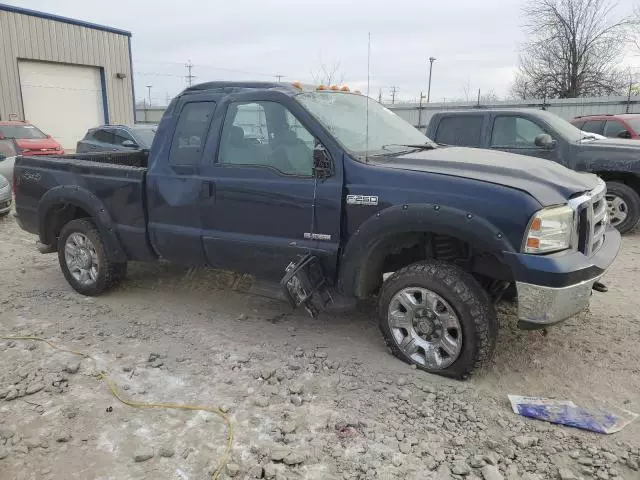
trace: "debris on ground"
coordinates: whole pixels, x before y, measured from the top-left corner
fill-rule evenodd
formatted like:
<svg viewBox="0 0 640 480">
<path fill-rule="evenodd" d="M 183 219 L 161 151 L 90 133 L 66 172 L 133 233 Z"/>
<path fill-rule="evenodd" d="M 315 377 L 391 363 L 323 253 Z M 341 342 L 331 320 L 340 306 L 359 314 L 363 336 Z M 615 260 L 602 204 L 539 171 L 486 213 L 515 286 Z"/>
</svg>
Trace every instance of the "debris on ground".
<svg viewBox="0 0 640 480">
<path fill-rule="evenodd" d="M 588 410 L 575 405 L 572 401 L 550 399 L 539 397 L 529 397 L 514 395 L 508 395 L 514 413 L 527 417 L 554 423 L 605 434 L 617 433 L 635 419 L 638 415 L 628 411 L 626 417 L 619 416 L 609 411 L 592 409 Z"/>
</svg>

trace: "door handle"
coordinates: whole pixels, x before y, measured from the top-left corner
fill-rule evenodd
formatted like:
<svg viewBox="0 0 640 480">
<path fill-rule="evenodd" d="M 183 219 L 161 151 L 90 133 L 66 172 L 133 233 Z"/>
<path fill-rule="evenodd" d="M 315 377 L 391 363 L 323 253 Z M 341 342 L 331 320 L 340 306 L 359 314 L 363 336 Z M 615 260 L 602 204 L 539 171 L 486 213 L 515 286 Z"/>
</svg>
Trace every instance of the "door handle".
<svg viewBox="0 0 640 480">
<path fill-rule="evenodd" d="M 214 186 L 213 182 L 207 181 L 203 181 L 201 185 L 201 191 L 200 193 L 202 198 L 206 199 L 211 198 L 214 196 Z"/>
</svg>

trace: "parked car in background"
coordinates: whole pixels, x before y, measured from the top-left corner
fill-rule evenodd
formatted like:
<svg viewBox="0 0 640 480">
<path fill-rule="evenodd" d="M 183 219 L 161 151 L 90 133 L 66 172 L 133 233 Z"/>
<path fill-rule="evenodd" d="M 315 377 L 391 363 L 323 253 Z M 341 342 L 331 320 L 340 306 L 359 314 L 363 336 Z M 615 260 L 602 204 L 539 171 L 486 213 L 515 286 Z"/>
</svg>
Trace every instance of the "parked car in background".
<svg viewBox="0 0 640 480">
<path fill-rule="evenodd" d="M 591 133 L 586 134 L 567 121 L 547 111 L 532 109 L 477 109 L 466 111 L 452 111 L 437 113 L 431 117 L 426 134 L 438 143 L 498 150 L 551 160 L 577 171 L 595 173 L 608 183 L 606 197 L 610 222 L 623 234 L 634 229 L 640 220 L 640 143 L 619 139 L 596 139 Z M 528 160 L 524 157 L 514 157 L 526 167 Z M 591 221 L 586 217 L 585 222 Z"/>
<path fill-rule="evenodd" d="M 5 177 L 10 183 L 13 177 L 13 171 L 15 159 L 17 155 L 17 151 L 14 140 L 0 140 L 0 175 Z"/>
<path fill-rule="evenodd" d="M 11 183 L 4 176 L 0 175 L 0 217 L 4 217 L 10 212 L 12 203 L 12 198 Z"/>
<path fill-rule="evenodd" d="M 14 121 L 2 121 L 0 124 L 0 140 L 10 139 L 14 141 L 18 154 L 33 156 L 34 155 L 62 155 L 65 153 L 63 148 L 57 141 L 34 126 L 26 122 Z"/>
<path fill-rule="evenodd" d="M 150 149 L 158 125 L 143 124 L 131 126 L 119 125 L 106 125 L 90 129 L 82 140 L 78 142 L 76 152 L 83 153 L 113 151 L 127 151 L 139 149 Z"/>
<path fill-rule="evenodd" d="M 608 138 L 613 138 L 632 139 L 636 140 L 640 139 L 640 114 L 612 114 L 610 115 L 594 115 L 577 117 L 570 122 L 575 126 L 584 131 L 602 135 Z"/>
</svg>

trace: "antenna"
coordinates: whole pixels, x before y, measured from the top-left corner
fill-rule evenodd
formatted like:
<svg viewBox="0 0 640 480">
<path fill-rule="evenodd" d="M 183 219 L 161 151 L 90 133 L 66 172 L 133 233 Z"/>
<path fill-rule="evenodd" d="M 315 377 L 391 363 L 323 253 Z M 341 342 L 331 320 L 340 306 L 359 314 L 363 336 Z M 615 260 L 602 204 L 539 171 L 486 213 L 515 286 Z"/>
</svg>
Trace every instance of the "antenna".
<svg viewBox="0 0 640 480">
<path fill-rule="evenodd" d="M 371 47 L 371 35 L 369 31 L 368 36 L 368 41 L 367 64 L 367 83 L 366 118 L 366 140 L 365 163 L 369 162 L 368 161 L 369 139 L 369 120 L 370 82 L 370 69 Z"/>
</svg>

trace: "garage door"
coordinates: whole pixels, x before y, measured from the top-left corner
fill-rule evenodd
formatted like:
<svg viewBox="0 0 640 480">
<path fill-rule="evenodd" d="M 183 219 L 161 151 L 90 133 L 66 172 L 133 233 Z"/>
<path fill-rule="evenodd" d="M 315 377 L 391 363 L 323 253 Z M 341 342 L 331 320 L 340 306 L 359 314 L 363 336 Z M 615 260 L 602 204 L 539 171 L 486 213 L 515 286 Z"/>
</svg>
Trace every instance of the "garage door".
<svg viewBox="0 0 640 480">
<path fill-rule="evenodd" d="M 74 151 L 78 140 L 82 138 L 89 128 L 105 123 L 105 117 L 103 109 L 103 93 L 100 68 L 53 63 L 19 61 L 19 69 L 21 88 L 25 119 L 60 142 L 65 150 Z"/>
</svg>

